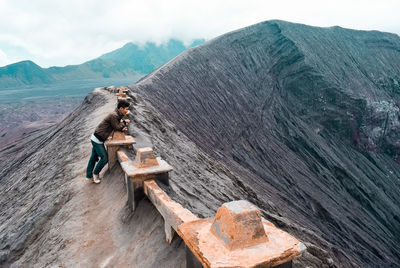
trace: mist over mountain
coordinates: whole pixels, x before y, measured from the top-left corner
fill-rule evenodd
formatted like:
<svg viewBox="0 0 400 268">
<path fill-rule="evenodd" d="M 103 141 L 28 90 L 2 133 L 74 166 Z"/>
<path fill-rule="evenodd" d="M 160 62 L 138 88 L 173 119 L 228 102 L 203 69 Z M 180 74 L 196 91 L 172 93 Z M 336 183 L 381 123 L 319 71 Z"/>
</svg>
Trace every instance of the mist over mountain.
<svg viewBox="0 0 400 268">
<path fill-rule="evenodd" d="M 253 185 L 260 185 L 253 188 L 257 195 L 256 200 L 264 207 L 311 231 L 312 235 L 296 231 L 300 239 L 313 242 L 332 254 L 338 264 L 344 267 L 399 267 L 400 221 L 400 168 L 399 164 L 400 144 L 399 106 L 400 102 L 400 39 L 398 35 L 373 31 L 357 31 L 337 27 L 321 28 L 279 21 L 269 21 L 223 35 L 199 47 L 188 50 L 132 87 L 141 93 L 199 147 L 235 170 Z"/>
<path fill-rule="evenodd" d="M 133 43 L 127 43 L 126 45 L 119 49 L 103 55 L 98 59 L 105 60 L 111 60 L 120 62 L 126 64 L 126 66 L 139 71 L 144 74 L 148 74 L 162 65 L 188 48 L 200 45 L 205 42 L 202 40 L 196 40 L 188 46 L 186 46 L 181 42 L 177 40 L 171 39 L 167 44 L 163 44 L 159 46 L 155 44 L 150 42 L 146 43 L 144 47 L 140 47 Z"/>
<path fill-rule="evenodd" d="M 24 61 L 8 65 L 0 68 L 0 89 L 29 85 L 47 84 L 56 82 L 69 80 L 118 78 L 125 79 L 130 78 L 134 81 L 140 77 L 151 72 L 186 49 L 201 44 L 204 40 L 196 40 L 186 47 L 181 41 L 171 39 L 168 43 L 159 45 L 149 42 L 147 42 L 142 48 L 132 43 L 128 43 L 121 48 L 105 54 L 100 57 L 78 65 L 70 65 L 63 67 L 56 67 L 42 68 L 31 61 Z"/>
<path fill-rule="evenodd" d="M 31 61 L 23 61 L 0 68 L 0 147 L 4 146 L 42 128 L 46 128 L 62 119 L 80 104 L 84 98 L 93 88 L 105 86 L 118 85 L 125 86 L 137 81 L 183 51 L 187 48 L 201 44 L 205 40 L 196 40 L 188 46 L 177 40 L 171 39 L 167 43 L 159 45 L 149 42 L 140 47 L 132 43 L 127 43 L 124 47 L 105 54 L 98 58 L 79 65 L 71 65 L 64 67 L 58 67 L 42 68 Z"/>
</svg>

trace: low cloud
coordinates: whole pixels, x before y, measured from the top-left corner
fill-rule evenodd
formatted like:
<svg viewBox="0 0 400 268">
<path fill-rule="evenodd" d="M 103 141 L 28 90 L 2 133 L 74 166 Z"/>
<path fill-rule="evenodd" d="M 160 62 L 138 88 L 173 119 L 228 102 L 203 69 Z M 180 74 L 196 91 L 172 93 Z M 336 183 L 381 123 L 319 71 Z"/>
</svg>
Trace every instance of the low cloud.
<svg viewBox="0 0 400 268">
<path fill-rule="evenodd" d="M 236 0 L 226 1 L 205 0 L 201 1 L 153 0 L 143 1 L 121 0 L 52 1 L 38 0 L 34 1 L 20 0 L 0 0 L 0 33 L 0 48 L 6 56 L 0 56 L 11 61 L 23 60 L 28 56 L 41 66 L 78 64 L 120 47 L 130 41 L 140 44 L 150 41 L 160 44 L 171 38 L 177 38 L 187 43 L 196 38 L 209 39 L 230 31 L 269 19 L 279 19 L 319 26 L 327 26 L 338 25 L 344 27 L 368 30 L 372 29 L 400 33 L 397 10 L 400 10 L 400 2 L 391 0 L 381 1 L 349 1 L 340 0 L 329 2 L 312 0 L 314 1 L 264 1 L 258 0 L 240 1 Z M 8 50 L 1 45 L 6 43 L 8 47 L 17 46 L 22 47 L 28 53 L 19 55 L 8 55 Z M 7 61 L 3 60 L 0 65 Z"/>
</svg>

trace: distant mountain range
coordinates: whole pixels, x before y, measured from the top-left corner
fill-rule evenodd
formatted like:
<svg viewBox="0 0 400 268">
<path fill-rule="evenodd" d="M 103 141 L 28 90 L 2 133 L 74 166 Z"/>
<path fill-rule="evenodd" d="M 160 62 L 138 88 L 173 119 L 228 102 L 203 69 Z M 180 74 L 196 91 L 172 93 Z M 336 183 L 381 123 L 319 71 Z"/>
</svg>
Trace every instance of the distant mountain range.
<svg viewBox="0 0 400 268">
<path fill-rule="evenodd" d="M 121 78 L 126 78 L 142 76 L 148 74 L 188 48 L 196 46 L 205 42 L 202 39 L 196 40 L 187 47 L 181 41 L 172 39 L 168 43 L 157 46 L 155 43 L 148 42 L 142 47 L 132 43 L 128 43 L 121 48 L 105 54 L 97 58 L 78 65 L 70 65 L 63 67 L 57 67 L 43 68 L 31 61 L 27 60 L 5 66 L 0 68 L 0 89 L 29 85 L 48 84 L 55 82 L 66 80 L 92 79 Z"/>
</svg>

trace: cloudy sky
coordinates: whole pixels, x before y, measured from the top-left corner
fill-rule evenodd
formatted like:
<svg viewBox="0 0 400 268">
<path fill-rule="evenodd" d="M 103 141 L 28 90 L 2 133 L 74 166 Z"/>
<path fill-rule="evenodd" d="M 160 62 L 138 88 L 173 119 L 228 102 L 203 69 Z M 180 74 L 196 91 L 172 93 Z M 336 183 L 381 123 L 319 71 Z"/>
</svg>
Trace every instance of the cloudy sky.
<svg viewBox="0 0 400 268">
<path fill-rule="evenodd" d="M 167 0 L 61 0 L 0 0 L 0 66 L 28 59 L 32 60 L 43 67 L 79 64 L 122 46 L 128 42 L 143 44 L 148 40 L 160 44 L 173 37 L 188 43 L 194 39 L 203 38 L 207 40 L 232 30 L 270 19 L 278 19 L 318 26 L 332 26 L 337 25 L 348 28 L 368 30 L 373 29 L 400 34 L 400 0 L 383 0 L 379 1 L 359 0 L 348 1 L 342 0 L 329 1 L 317 0 L 272 0 L 224 0 Z"/>
</svg>

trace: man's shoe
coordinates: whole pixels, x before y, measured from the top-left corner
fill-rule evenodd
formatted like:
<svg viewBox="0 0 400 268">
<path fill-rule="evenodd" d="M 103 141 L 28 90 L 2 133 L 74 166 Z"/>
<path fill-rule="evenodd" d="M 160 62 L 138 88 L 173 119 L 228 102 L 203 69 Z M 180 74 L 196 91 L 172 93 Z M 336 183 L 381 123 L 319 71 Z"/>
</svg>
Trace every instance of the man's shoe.
<svg viewBox="0 0 400 268">
<path fill-rule="evenodd" d="M 98 174 L 93 174 L 93 182 L 97 184 L 99 184 L 101 182 L 100 178 Z"/>
<path fill-rule="evenodd" d="M 86 178 L 85 181 L 89 183 L 93 183 L 93 178 Z"/>
</svg>

